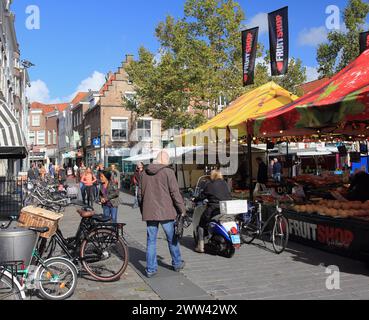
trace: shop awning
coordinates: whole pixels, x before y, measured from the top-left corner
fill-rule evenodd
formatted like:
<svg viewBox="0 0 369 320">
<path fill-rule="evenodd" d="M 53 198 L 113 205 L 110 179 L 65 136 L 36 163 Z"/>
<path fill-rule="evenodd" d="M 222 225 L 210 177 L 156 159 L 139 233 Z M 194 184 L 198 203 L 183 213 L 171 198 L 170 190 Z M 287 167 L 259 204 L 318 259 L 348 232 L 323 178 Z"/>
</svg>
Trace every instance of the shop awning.
<svg viewBox="0 0 369 320">
<path fill-rule="evenodd" d="M 369 130 L 369 50 L 367 50 L 340 72 L 315 90 L 293 102 L 252 120 L 250 120 L 248 126 L 249 130 L 254 136 L 265 137 L 300 136 L 320 133 L 335 134 L 360 135 L 364 137 L 368 136 Z"/>
<path fill-rule="evenodd" d="M 191 152 L 195 152 L 197 151 L 204 150 L 204 148 L 202 147 L 180 147 L 176 148 L 170 148 L 164 149 L 168 154 L 172 160 L 180 158 L 182 158 L 182 156 Z M 145 153 L 130 157 L 131 158 L 124 159 L 125 162 L 131 162 L 135 163 L 140 162 L 145 162 L 150 160 L 155 159 L 161 150 L 153 150 L 148 153 Z"/>
<path fill-rule="evenodd" d="M 232 103 L 228 108 L 205 124 L 189 133 L 187 136 L 195 136 L 200 133 L 206 132 L 212 129 L 238 129 L 238 137 L 247 136 L 246 124 L 249 119 L 256 118 L 290 103 L 299 98 L 273 82 L 270 82 L 254 90 L 243 95 Z"/>
<path fill-rule="evenodd" d="M 5 104 L 0 102 L 0 159 L 22 159 L 27 156 L 27 152 L 25 138 L 18 121 Z"/>
</svg>

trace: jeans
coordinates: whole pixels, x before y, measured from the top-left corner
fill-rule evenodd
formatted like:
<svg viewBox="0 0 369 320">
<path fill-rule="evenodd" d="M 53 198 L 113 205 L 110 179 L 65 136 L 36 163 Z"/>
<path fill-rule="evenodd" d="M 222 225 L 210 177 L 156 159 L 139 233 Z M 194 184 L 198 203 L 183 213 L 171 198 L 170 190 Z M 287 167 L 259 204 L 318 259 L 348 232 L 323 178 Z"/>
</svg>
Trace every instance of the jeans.
<svg viewBox="0 0 369 320">
<path fill-rule="evenodd" d="M 111 207 L 105 206 L 103 206 L 103 213 L 104 217 L 109 218 L 114 222 L 112 223 L 118 223 L 118 217 L 117 219 L 118 212 L 118 208 Z"/>
<path fill-rule="evenodd" d="M 158 271 L 157 252 L 156 245 L 159 226 L 159 222 L 161 224 L 166 234 L 169 249 L 172 259 L 172 266 L 175 268 L 180 268 L 182 264 L 182 259 L 180 250 L 180 246 L 178 240 L 175 236 L 175 221 L 164 221 L 160 222 L 152 221 L 147 223 L 147 267 L 146 272 L 149 274 L 153 274 Z"/>
</svg>

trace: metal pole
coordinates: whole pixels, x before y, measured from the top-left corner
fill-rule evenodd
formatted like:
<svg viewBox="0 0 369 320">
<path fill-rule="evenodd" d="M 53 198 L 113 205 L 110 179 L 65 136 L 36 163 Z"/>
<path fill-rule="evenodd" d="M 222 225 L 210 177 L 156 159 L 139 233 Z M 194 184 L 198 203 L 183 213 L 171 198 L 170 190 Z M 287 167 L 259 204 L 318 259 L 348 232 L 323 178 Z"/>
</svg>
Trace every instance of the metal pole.
<svg viewBox="0 0 369 320">
<path fill-rule="evenodd" d="M 366 139 L 367 151 L 367 170 L 369 174 L 369 144 L 367 140 Z"/>
<path fill-rule="evenodd" d="M 253 198 L 253 173 L 252 154 L 252 136 L 249 134 L 247 138 L 247 147 L 248 153 L 249 171 L 249 183 L 250 195 L 250 199 L 251 203 L 254 199 Z"/>
</svg>

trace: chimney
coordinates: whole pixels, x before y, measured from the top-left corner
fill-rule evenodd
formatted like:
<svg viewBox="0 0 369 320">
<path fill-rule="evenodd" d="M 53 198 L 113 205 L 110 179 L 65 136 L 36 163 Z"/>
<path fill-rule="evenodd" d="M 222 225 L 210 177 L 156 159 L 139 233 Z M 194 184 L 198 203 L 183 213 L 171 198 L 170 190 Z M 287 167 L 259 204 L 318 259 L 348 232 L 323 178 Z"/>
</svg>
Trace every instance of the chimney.
<svg viewBox="0 0 369 320">
<path fill-rule="evenodd" d="M 127 54 L 126 57 L 126 62 L 129 63 L 134 61 L 134 55 L 131 54 Z"/>
</svg>

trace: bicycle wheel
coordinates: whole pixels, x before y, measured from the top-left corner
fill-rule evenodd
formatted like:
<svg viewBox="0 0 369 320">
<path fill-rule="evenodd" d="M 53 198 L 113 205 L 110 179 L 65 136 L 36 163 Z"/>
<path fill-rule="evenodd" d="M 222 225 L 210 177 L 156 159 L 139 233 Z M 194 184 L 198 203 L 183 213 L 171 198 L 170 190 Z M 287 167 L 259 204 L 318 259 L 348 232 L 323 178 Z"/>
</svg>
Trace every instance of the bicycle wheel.
<svg viewBox="0 0 369 320">
<path fill-rule="evenodd" d="M 275 220 L 275 224 L 273 229 L 272 240 L 274 251 L 278 254 L 282 254 L 287 246 L 289 238 L 289 225 L 288 221 L 284 216 L 280 215 L 278 215 Z"/>
<path fill-rule="evenodd" d="M 242 242 L 247 244 L 251 244 L 256 238 L 258 234 L 258 222 L 257 215 L 253 215 L 249 223 L 241 223 L 240 226 L 240 234 Z"/>
<path fill-rule="evenodd" d="M 108 229 L 100 229 L 91 232 L 81 245 L 80 255 L 83 266 L 88 273 L 90 275 L 95 279 L 102 282 L 112 282 L 120 279 L 120 278 L 127 268 L 129 259 L 128 256 L 128 249 L 122 237 L 117 236 L 116 232 Z"/>
<path fill-rule="evenodd" d="M 10 277 L 5 274 L 0 274 L 0 300 L 23 300 L 21 292 L 18 286 L 14 283 L 14 286 Z"/>
<path fill-rule="evenodd" d="M 44 299 L 57 301 L 58 300 L 66 300 L 74 294 L 75 289 L 77 285 L 77 280 L 78 276 L 76 268 L 71 262 L 65 259 L 61 258 L 51 258 L 44 263 L 44 266 L 41 267 L 39 271 L 37 280 L 39 285 L 39 290 Z"/>
</svg>

